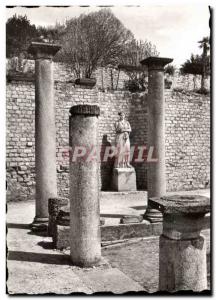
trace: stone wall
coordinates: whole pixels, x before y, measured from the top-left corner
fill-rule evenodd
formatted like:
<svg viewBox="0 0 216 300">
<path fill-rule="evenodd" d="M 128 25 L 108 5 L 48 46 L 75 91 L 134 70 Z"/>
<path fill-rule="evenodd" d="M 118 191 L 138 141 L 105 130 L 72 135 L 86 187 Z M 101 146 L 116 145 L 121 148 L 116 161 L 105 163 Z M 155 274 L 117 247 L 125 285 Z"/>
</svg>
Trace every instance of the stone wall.
<svg viewBox="0 0 216 300">
<path fill-rule="evenodd" d="M 99 68 L 92 74 L 92 78 L 96 78 L 96 87 L 102 91 L 113 90 L 121 90 L 125 88 L 125 83 L 129 78 L 125 72 L 121 71 L 116 68 L 111 68 L 108 67 L 104 68 Z M 73 82 L 76 78 L 73 69 L 70 65 L 63 63 L 57 62 L 59 63 L 54 63 L 54 80 L 58 82 Z M 34 74 L 34 60 L 23 60 L 21 68 L 18 62 L 18 58 L 13 58 L 11 59 L 7 59 L 6 70 L 6 74 L 12 73 L 12 74 L 16 71 L 21 72 L 24 74 Z"/>
<path fill-rule="evenodd" d="M 177 69 L 172 77 L 166 74 L 165 76 L 167 79 L 172 81 L 172 89 L 176 90 L 180 90 L 195 91 L 200 89 L 201 87 L 201 75 L 194 75 L 190 74 L 182 75 L 178 69 Z M 210 77 L 208 77 L 207 84 L 207 89 L 210 90 Z"/>
<path fill-rule="evenodd" d="M 6 102 L 6 124 L 7 128 L 6 133 L 6 156 L 7 184 L 8 196 L 17 199 L 34 194 L 35 178 L 35 165 L 34 163 L 35 159 L 34 154 L 35 150 L 34 135 L 34 112 L 35 108 L 34 95 L 35 95 L 34 88 L 34 84 L 30 82 L 13 82 L 7 85 L 6 94 L 7 99 Z"/>
<path fill-rule="evenodd" d="M 98 68 L 91 77 L 95 77 L 97 81 L 96 85 L 98 89 L 106 91 L 109 90 L 125 90 L 125 84 L 129 79 L 128 75 L 122 70 L 121 71 L 117 69 L 108 67 L 106 68 Z M 195 76 L 191 74 L 181 75 L 180 71 L 177 68 L 173 76 L 166 74 L 164 75 L 167 79 L 172 81 L 172 89 L 181 90 L 199 90 L 201 87 L 201 75 L 197 75 Z M 54 79 L 61 82 L 70 81 L 74 81 L 75 77 L 73 70 L 71 66 L 67 64 L 57 62 L 59 63 L 54 63 Z M 29 72 L 34 73 L 34 60 L 24 60 L 22 70 L 25 74 Z M 7 73 L 14 69 L 14 59 L 7 59 Z M 210 76 L 207 81 L 207 86 L 210 90 Z"/>
<path fill-rule="evenodd" d="M 210 100 L 209 96 L 201 95 L 193 92 L 187 91 L 176 92 L 167 90 L 165 98 L 166 102 L 166 160 L 167 183 L 169 191 L 182 190 L 187 190 L 203 188 L 208 188 L 210 184 Z"/>
<path fill-rule="evenodd" d="M 146 94 L 132 94 L 126 91 L 118 91 L 106 93 L 97 90 L 84 87 L 76 86 L 74 84 L 58 82 L 55 86 L 56 114 L 56 151 L 57 163 L 58 187 L 60 195 L 67 196 L 68 192 L 69 160 L 69 142 L 68 138 L 69 120 L 69 110 L 72 105 L 81 104 L 99 104 L 101 112 L 99 124 L 99 144 L 107 146 L 114 145 L 115 136 L 114 127 L 114 123 L 118 120 L 118 111 L 124 111 L 132 127 L 131 140 L 131 146 L 135 145 L 146 144 L 146 136 L 147 132 L 146 119 L 147 115 L 146 106 Z M 35 107 L 34 100 L 34 86 L 33 82 L 13 81 L 7 84 L 7 171 L 8 197 L 22 198 L 24 196 L 33 194 L 33 189 L 35 185 L 34 153 L 35 149 L 34 142 L 34 111 Z M 106 163 L 101 163 L 101 188 L 107 191 L 110 187 L 110 183 L 113 160 L 111 159 Z M 135 166 L 137 173 L 137 184 L 139 189 L 146 189 L 146 165 L 141 163 L 136 163 Z"/>
<path fill-rule="evenodd" d="M 168 190 L 185 190 L 208 187 L 210 178 L 210 98 L 190 91 L 180 91 L 166 90 L 165 96 L 166 102 L 166 158 Z M 67 196 L 69 171 L 68 164 L 68 133 L 69 109 L 72 105 L 85 103 L 94 104 L 99 104 L 101 111 L 99 126 L 99 143 L 105 145 L 113 145 L 115 134 L 113 125 L 118 118 L 118 111 L 124 111 L 132 127 L 131 140 L 131 146 L 138 145 L 146 145 L 147 141 L 147 97 L 145 93 L 131 93 L 127 91 L 111 91 L 103 92 L 97 88 L 91 89 L 86 87 L 76 86 L 72 83 L 59 80 L 55 85 L 56 113 L 56 132 L 58 188 L 60 196 Z M 35 178 L 34 155 L 35 148 L 34 143 L 34 82 L 15 80 L 7 83 L 7 173 L 8 199 L 22 199 L 23 197 L 32 198 L 34 194 Z M 101 164 L 101 187 L 104 191 L 109 189 L 113 160 L 108 161 L 110 162 Z M 147 189 L 147 181 L 146 162 L 134 164 L 137 176 L 137 185 L 139 189 Z"/>
</svg>

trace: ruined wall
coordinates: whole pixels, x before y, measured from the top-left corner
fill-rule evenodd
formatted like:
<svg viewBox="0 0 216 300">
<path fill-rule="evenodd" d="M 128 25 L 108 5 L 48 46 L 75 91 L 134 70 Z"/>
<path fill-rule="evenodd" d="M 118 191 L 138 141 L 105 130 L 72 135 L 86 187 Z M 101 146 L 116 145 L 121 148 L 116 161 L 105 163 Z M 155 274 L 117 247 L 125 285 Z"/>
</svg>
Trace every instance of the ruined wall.
<svg viewBox="0 0 216 300">
<path fill-rule="evenodd" d="M 185 190 L 208 187 L 210 178 L 210 98 L 190 91 L 180 91 L 166 90 L 165 96 L 166 102 L 166 150 L 167 184 L 168 190 Z M 115 134 L 113 125 L 118 118 L 118 111 L 124 111 L 132 127 L 131 140 L 131 145 L 146 145 L 147 141 L 147 97 L 145 93 L 132 93 L 125 91 L 117 91 L 101 92 L 97 88 L 91 89 L 64 82 L 55 82 L 56 116 L 56 132 L 58 186 L 59 194 L 67 197 L 69 172 L 68 163 L 68 133 L 69 109 L 72 105 L 85 103 L 94 104 L 99 104 L 101 111 L 99 126 L 99 144 L 113 145 Z M 6 104 L 7 114 L 7 171 L 8 199 L 22 199 L 23 197 L 32 198 L 34 194 L 35 179 L 34 154 L 35 149 L 34 144 L 34 83 L 25 81 L 13 81 L 7 83 L 7 100 Z M 134 164 L 137 176 L 137 185 L 139 189 L 147 189 L 147 181 L 146 162 Z M 108 163 L 101 163 L 101 186 L 103 190 L 109 189 L 113 160 Z"/>
</svg>

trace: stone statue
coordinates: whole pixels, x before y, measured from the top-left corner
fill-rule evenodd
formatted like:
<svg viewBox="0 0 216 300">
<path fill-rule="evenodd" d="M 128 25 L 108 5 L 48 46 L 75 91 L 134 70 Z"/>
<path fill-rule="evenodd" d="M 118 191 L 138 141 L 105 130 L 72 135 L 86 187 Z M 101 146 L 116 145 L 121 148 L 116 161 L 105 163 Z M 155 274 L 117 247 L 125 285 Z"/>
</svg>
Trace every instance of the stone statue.
<svg viewBox="0 0 216 300">
<path fill-rule="evenodd" d="M 132 167 L 129 162 L 130 162 L 130 142 L 129 135 L 131 131 L 131 127 L 129 123 L 125 118 L 125 114 L 121 111 L 119 114 L 120 119 L 115 123 L 116 137 L 116 141 L 115 139 L 117 152 L 115 159 L 114 167 L 117 168 L 130 168 Z"/>
<path fill-rule="evenodd" d="M 116 149 L 116 153 L 114 166 L 112 174 L 111 188 L 115 191 L 137 191 L 136 180 L 136 173 L 134 167 L 130 165 L 130 141 L 129 136 L 131 131 L 131 127 L 129 123 L 125 118 L 125 114 L 121 111 L 119 114 L 119 120 L 115 124 L 116 138 L 115 143 Z"/>
</svg>

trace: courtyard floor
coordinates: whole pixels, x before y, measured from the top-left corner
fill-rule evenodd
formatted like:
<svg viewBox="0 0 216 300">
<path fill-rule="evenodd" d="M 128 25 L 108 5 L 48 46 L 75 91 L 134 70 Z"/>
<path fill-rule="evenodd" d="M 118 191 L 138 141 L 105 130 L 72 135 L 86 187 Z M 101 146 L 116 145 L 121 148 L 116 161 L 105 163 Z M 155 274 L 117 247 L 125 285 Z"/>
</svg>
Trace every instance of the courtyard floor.
<svg viewBox="0 0 216 300">
<path fill-rule="evenodd" d="M 22 202 L 12 202 L 8 204 L 7 223 L 8 232 L 7 235 L 7 245 L 8 249 L 7 266 L 8 274 L 7 285 L 8 293 L 13 294 L 39 294 L 54 293 L 59 294 L 82 293 L 110 292 L 118 294 L 122 294 L 132 291 L 141 291 L 154 292 L 158 290 L 159 252 L 158 237 L 150 237 L 146 238 L 132 239 L 124 243 L 113 245 L 102 248 L 103 261 L 99 267 L 81 269 L 70 264 L 69 251 L 58 251 L 53 249 L 51 238 L 39 234 L 37 235 L 29 230 L 29 225 L 32 221 L 34 216 L 34 201 Z M 114 192 L 111 196 L 106 195 L 102 195 L 101 206 L 101 214 L 106 216 L 106 220 L 111 219 L 118 219 L 118 214 L 124 214 L 131 213 L 131 209 L 136 213 L 142 213 L 143 206 L 146 206 L 146 201 L 136 196 L 129 199 L 125 193 L 118 201 Z M 210 231 L 206 230 L 202 232 L 206 236 L 207 244 L 208 278 L 210 271 Z M 199 194 L 209 196 L 209 190 L 201 190 L 188 193 Z M 116 217 L 112 216 L 116 213 Z"/>
</svg>

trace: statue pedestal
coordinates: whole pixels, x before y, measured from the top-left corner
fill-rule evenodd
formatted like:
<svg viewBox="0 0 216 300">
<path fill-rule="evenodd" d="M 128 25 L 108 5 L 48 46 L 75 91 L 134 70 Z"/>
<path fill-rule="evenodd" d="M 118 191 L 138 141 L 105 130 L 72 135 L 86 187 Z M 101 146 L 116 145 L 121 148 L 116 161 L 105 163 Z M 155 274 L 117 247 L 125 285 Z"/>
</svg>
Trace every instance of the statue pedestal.
<svg viewBox="0 0 216 300">
<path fill-rule="evenodd" d="M 112 190 L 117 191 L 135 191 L 137 190 L 136 181 L 136 175 L 135 170 L 132 166 L 132 168 L 115 168 L 113 169 L 112 180 Z"/>
</svg>

